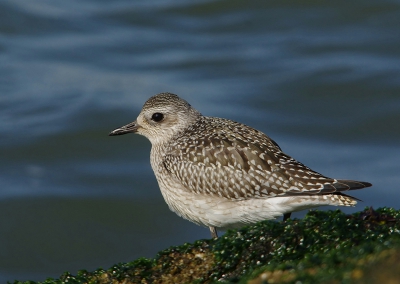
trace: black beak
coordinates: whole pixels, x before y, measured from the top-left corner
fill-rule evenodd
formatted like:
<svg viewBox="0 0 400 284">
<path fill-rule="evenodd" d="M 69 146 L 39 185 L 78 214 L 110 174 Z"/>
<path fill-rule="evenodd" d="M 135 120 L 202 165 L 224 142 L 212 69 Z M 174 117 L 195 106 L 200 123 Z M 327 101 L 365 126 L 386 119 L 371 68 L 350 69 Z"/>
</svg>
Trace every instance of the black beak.
<svg viewBox="0 0 400 284">
<path fill-rule="evenodd" d="M 129 133 L 134 133 L 138 131 L 139 126 L 136 121 L 135 121 L 116 129 L 109 133 L 109 136 L 123 135 Z"/>
</svg>

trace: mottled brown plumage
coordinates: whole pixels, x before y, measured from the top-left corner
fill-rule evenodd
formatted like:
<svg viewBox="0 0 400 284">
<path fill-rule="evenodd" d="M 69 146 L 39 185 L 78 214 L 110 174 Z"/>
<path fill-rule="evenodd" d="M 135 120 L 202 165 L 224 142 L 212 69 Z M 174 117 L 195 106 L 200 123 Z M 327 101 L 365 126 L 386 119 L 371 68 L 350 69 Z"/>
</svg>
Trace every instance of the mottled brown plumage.
<svg viewBox="0 0 400 284">
<path fill-rule="evenodd" d="M 171 175 L 178 179 L 190 190 L 199 194 L 205 194 L 216 195 L 230 199 L 238 199 L 261 198 L 271 196 L 299 195 L 300 194 L 307 195 L 338 192 L 364 187 L 369 183 L 333 179 L 323 176 L 283 153 L 277 144 L 264 134 L 254 129 L 239 123 L 224 119 L 202 116 L 190 127 L 175 137 L 174 141 L 169 144 L 165 153 L 163 164 Z"/>
</svg>

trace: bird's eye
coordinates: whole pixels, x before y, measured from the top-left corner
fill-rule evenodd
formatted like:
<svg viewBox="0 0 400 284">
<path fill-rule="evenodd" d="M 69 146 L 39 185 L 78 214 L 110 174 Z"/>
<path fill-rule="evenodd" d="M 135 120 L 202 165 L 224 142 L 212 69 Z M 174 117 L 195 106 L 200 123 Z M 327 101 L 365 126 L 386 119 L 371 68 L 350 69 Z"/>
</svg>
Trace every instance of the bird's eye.
<svg viewBox="0 0 400 284">
<path fill-rule="evenodd" d="M 163 120 L 164 116 L 162 113 L 155 113 L 153 114 L 151 119 L 154 121 L 159 122 L 162 120 Z"/>
</svg>

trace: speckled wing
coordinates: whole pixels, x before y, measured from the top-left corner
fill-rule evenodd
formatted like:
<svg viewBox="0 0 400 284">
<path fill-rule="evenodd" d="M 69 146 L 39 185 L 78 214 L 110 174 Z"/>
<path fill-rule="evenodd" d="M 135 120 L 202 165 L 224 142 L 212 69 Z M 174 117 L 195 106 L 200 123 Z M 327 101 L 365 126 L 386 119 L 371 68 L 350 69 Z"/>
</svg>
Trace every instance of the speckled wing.
<svg viewBox="0 0 400 284">
<path fill-rule="evenodd" d="M 231 199 L 263 198 L 276 196 L 325 194 L 366 187 L 368 183 L 352 181 L 340 181 L 323 176 L 283 153 L 277 144 L 265 134 L 245 125 L 224 119 L 209 117 L 202 117 L 199 121 L 172 142 L 165 156 L 163 163 L 166 170 L 189 190 L 196 193 L 215 195 Z"/>
</svg>

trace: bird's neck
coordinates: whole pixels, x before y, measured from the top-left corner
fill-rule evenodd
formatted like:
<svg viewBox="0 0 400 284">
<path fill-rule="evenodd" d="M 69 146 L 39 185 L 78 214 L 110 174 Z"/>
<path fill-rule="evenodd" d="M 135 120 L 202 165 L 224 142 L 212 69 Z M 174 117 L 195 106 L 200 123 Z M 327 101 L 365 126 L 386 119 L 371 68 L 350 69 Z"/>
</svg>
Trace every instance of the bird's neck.
<svg viewBox="0 0 400 284">
<path fill-rule="evenodd" d="M 152 144 L 152 146 L 150 154 L 150 162 L 154 172 L 156 173 L 157 170 L 162 162 L 162 160 L 166 152 L 167 148 L 167 143 L 165 142 L 159 142 L 161 143 L 156 143 Z"/>
</svg>

